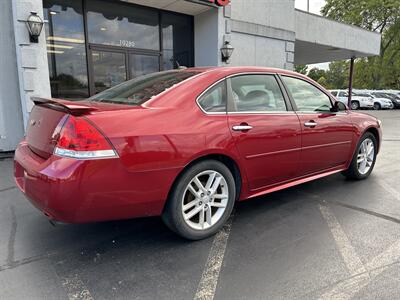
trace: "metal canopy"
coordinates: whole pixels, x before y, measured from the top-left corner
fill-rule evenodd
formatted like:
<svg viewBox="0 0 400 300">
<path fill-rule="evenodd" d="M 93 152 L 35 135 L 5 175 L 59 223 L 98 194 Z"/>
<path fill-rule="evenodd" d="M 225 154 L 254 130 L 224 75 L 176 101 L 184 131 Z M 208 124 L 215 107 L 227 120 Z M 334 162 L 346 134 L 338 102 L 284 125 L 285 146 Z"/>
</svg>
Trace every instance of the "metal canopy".
<svg viewBox="0 0 400 300">
<path fill-rule="evenodd" d="M 295 64 L 307 64 L 327 62 L 347 59 L 379 55 L 381 38 L 380 34 L 362 29 L 358 27 L 345 24 L 328 19 L 321 16 L 298 10 L 295 11 L 296 20 L 296 25 L 295 56 L 294 58 Z"/>
<path fill-rule="evenodd" d="M 204 2 L 195 0 L 191 1 L 183 0 L 122 0 L 120 1 L 151 7 L 175 12 L 180 13 L 191 15 L 197 15 L 216 7 L 210 3 L 210 4 L 205 1 Z"/>
</svg>

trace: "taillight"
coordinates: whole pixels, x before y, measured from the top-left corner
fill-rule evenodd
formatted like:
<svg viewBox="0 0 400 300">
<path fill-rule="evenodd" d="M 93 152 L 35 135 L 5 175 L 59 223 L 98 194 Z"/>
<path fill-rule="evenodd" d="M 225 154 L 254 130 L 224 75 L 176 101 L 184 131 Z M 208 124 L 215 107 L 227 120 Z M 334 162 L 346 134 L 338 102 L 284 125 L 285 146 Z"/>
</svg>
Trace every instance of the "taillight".
<svg viewBox="0 0 400 300">
<path fill-rule="evenodd" d="M 55 155 L 80 159 L 87 159 L 106 158 L 117 157 L 117 155 L 113 148 L 106 138 L 92 125 L 84 119 L 79 117 L 69 116 L 63 125 L 63 126 L 58 135 L 58 140 L 54 152 Z"/>
</svg>

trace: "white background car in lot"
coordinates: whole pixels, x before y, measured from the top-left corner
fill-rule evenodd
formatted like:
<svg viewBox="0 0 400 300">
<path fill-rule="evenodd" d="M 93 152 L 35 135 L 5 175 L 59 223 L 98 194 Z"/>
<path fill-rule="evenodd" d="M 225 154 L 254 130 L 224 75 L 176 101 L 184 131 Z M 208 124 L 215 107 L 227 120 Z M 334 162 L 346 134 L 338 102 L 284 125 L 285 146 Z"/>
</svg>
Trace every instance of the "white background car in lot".
<svg viewBox="0 0 400 300">
<path fill-rule="evenodd" d="M 392 102 L 389 98 L 379 97 L 376 96 L 370 93 L 364 92 L 355 91 L 354 93 L 356 96 L 369 97 L 373 99 L 374 103 L 374 108 L 375 110 L 386 109 L 392 109 L 394 106 Z"/>
<path fill-rule="evenodd" d="M 351 109 L 354 110 L 362 108 L 373 108 L 374 106 L 374 102 L 372 98 L 368 97 L 356 96 L 354 93 L 352 94 Z M 336 99 L 343 103 L 347 105 L 348 103 L 348 92 L 345 90 L 330 90 L 331 94 L 336 97 Z"/>
</svg>

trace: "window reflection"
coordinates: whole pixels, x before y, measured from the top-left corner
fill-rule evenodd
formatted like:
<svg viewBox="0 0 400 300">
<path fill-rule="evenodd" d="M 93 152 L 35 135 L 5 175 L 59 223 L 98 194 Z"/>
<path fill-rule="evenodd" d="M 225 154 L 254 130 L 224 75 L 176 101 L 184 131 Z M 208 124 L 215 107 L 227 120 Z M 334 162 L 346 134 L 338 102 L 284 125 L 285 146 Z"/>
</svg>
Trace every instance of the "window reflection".
<svg viewBox="0 0 400 300">
<path fill-rule="evenodd" d="M 116 85 L 128 79 L 126 77 L 125 54 L 123 53 L 101 51 L 92 51 L 93 74 L 93 78 L 95 87 L 95 92 L 97 93 Z"/>
<path fill-rule="evenodd" d="M 66 0 L 43 0 L 44 13 L 45 19 L 46 42 L 52 97 L 65 98 L 80 99 L 88 97 L 88 83 L 84 32 L 82 7 L 80 1 Z"/>
<path fill-rule="evenodd" d="M 88 25 L 88 36 L 89 42 L 98 44 L 156 50 L 160 50 L 159 39 L 159 31 L 158 12 L 130 5 L 120 4 L 111 1 L 89 0 L 87 4 L 88 11 L 87 15 Z"/>
<path fill-rule="evenodd" d="M 192 54 L 192 46 L 193 48 L 192 39 L 192 18 L 188 16 L 174 14 L 172 13 L 162 13 L 163 53 L 163 61 L 164 69 L 172 69 L 180 66 L 193 67 Z"/>
<path fill-rule="evenodd" d="M 151 73 L 158 72 L 159 70 L 159 57 L 157 56 L 143 55 L 134 54 L 130 54 L 129 60 L 130 62 L 130 72 L 131 78 L 133 78 Z"/>
</svg>

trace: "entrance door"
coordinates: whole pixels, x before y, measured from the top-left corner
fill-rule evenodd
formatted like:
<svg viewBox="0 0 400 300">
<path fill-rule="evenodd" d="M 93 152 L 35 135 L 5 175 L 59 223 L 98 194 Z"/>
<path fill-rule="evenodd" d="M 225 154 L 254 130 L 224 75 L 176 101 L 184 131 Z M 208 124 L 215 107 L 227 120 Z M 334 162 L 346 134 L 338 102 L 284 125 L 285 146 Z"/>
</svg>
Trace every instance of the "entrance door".
<svg viewBox="0 0 400 300">
<path fill-rule="evenodd" d="M 90 89 L 90 94 L 93 95 L 127 80 L 143 75 L 160 71 L 160 53 L 141 53 L 134 50 L 114 47 L 107 47 L 90 45 L 90 75 L 89 79 Z"/>
</svg>

